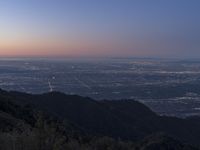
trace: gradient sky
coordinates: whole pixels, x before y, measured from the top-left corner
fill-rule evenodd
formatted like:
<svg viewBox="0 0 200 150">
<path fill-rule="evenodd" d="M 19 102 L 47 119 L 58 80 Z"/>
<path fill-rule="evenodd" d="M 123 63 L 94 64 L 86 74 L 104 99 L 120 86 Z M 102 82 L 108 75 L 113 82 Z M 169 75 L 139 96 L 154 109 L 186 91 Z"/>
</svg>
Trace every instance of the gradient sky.
<svg viewBox="0 0 200 150">
<path fill-rule="evenodd" d="M 0 56 L 88 56 L 95 56 L 138 57 L 186 57 L 190 58 L 195 57 L 200 57 L 200 0 L 0 0 Z"/>
</svg>

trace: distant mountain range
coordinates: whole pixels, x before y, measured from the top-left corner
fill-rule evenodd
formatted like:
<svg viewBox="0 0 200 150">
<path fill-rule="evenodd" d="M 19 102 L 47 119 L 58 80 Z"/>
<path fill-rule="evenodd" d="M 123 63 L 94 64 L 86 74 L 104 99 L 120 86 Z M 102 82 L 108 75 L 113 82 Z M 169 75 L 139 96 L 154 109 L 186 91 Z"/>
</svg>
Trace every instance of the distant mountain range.
<svg viewBox="0 0 200 150">
<path fill-rule="evenodd" d="M 37 95 L 22 93 L 12 91 L 8 92 L 0 89 L 0 130 L 2 134 L 16 132 L 21 134 L 25 131 L 29 133 L 35 131 L 34 129 L 39 129 L 37 125 L 38 121 L 38 114 L 43 114 L 43 115 L 48 125 L 52 123 L 59 125 L 58 132 L 76 139 L 77 135 L 83 138 L 90 137 L 89 139 L 95 139 L 98 137 L 109 137 L 117 141 L 120 139 L 122 141 L 132 141 L 135 149 L 157 149 L 161 148 L 166 149 L 198 149 L 189 145 L 199 146 L 200 138 L 200 117 L 192 117 L 184 119 L 173 117 L 159 116 L 144 105 L 134 100 L 124 100 L 114 101 L 110 100 L 96 101 L 90 98 L 73 95 L 68 95 L 58 92 L 54 92 Z M 48 130 L 48 133 L 53 130 Z"/>
</svg>

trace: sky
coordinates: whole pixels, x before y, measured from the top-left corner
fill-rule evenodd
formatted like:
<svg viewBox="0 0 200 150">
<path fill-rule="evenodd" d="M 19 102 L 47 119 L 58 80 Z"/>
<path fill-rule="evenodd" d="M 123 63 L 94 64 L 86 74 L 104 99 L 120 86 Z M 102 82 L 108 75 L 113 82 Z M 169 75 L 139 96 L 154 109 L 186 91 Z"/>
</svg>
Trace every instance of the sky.
<svg viewBox="0 0 200 150">
<path fill-rule="evenodd" d="M 0 0 L 0 56 L 48 56 L 97 57 L 139 57 L 194 58 L 200 58 L 200 0 Z"/>
</svg>

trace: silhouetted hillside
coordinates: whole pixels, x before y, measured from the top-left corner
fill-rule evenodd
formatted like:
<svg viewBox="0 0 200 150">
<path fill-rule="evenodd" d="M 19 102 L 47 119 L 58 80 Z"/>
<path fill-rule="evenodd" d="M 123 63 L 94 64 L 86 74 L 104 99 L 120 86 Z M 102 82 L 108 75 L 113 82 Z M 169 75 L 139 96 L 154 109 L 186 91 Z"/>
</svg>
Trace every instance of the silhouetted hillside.
<svg viewBox="0 0 200 150">
<path fill-rule="evenodd" d="M 44 118 L 46 125 L 41 129 L 48 135 L 52 128 L 52 124 L 57 134 L 65 137 L 65 141 L 73 140 L 78 141 L 77 145 L 84 144 L 85 137 L 90 137 L 88 142 L 90 142 L 94 139 L 98 141 L 96 137 L 103 137 L 105 136 L 115 138 L 111 140 L 114 143 L 120 143 L 116 139 L 121 139 L 123 141 L 140 141 L 136 144 L 132 143 L 131 146 L 127 143 L 125 144 L 128 148 L 133 147 L 137 149 L 137 146 L 150 150 L 155 147 L 160 147 L 163 149 L 171 148 L 180 149 L 192 149 L 194 148 L 181 143 L 188 143 L 198 145 L 200 141 L 200 119 L 197 117 L 193 117 L 186 119 L 181 119 L 173 117 L 163 117 L 159 116 L 144 105 L 136 101 L 130 100 L 108 101 L 109 100 L 100 101 L 96 101 L 90 98 L 73 95 L 67 95 L 57 92 L 48 93 L 39 95 L 34 95 L 16 92 L 8 92 L 1 90 L 0 93 L 0 130 L 4 133 L 9 133 L 15 131 L 18 133 L 23 133 L 23 131 L 27 130 L 26 136 L 32 137 L 32 140 L 36 138 L 36 134 L 39 129 L 38 124 L 38 114 L 42 111 L 45 117 Z M 159 133 L 164 133 L 161 137 Z M 80 136 L 82 140 L 80 141 Z"/>
<path fill-rule="evenodd" d="M 165 135 L 161 134 L 154 134 L 149 136 L 144 138 L 144 139 L 137 143 L 135 147 L 139 149 L 140 150 L 189 150 L 193 149 L 194 150 L 198 150 L 198 148 L 195 148 L 189 145 L 181 143 L 181 142 Z"/>
</svg>

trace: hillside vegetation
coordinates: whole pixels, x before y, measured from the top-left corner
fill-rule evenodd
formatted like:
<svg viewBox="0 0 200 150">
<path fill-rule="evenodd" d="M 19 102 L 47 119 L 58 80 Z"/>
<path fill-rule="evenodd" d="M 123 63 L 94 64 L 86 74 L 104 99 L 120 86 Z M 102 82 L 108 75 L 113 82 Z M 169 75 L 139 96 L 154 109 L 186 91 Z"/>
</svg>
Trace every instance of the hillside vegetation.
<svg viewBox="0 0 200 150">
<path fill-rule="evenodd" d="M 57 92 L 48 93 L 39 95 L 34 95 L 16 92 L 9 92 L 1 90 L 0 93 L 0 149 L 5 150 L 95 150 L 152 150 L 156 149 L 171 150 L 192 150 L 198 149 L 200 138 L 200 119 L 196 117 L 181 119 L 173 117 L 169 117 L 159 116 L 141 103 L 132 100 L 128 100 L 110 101 L 112 100 L 96 101 L 86 97 L 82 97 L 74 95 L 67 95 Z"/>
</svg>

